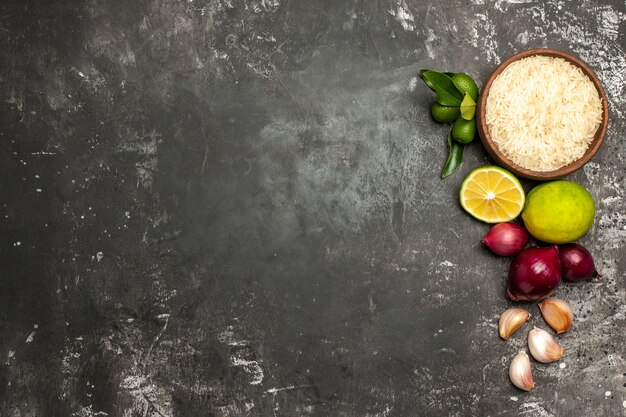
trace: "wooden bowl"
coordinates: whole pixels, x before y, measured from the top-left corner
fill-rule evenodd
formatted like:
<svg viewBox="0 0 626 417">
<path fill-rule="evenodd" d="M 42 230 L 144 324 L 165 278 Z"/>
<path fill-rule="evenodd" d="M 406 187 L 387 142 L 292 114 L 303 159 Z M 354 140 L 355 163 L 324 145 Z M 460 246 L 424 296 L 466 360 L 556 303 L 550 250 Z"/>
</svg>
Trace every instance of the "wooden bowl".
<svg viewBox="0 0 626 417">
<path fill-rule="evenodd" d="M 478 132 L 484 147 L 489 155 L 501 166 L 522 177 L 541 181 L 557 179 L 573 172 L 585 165 L 595 154 L 602 144 L 606 134 L 608 123 L 608 105 L 606 94 L 597 76 L 582 60 L 561 51 L 550 49 L 531 49 L 514 55 L 500 64 L 489 77 L 483 87 L 477 105 L 476 119 Z M 486 103 L 490 88 L 495 79 L 508 65 L 517 60 L 538 55 L 562 58 L 581 69 L 591 80 L 596 88 L 601 98 L 603 111 L 601 124 L 596 132 L 593 140 L 581 158 L 556 170 L 543 172 L 527 169 L 516 164 L 505 156 L 497 147 L 492 139 L 487 126 L 485 116 Z"/>
</svg>

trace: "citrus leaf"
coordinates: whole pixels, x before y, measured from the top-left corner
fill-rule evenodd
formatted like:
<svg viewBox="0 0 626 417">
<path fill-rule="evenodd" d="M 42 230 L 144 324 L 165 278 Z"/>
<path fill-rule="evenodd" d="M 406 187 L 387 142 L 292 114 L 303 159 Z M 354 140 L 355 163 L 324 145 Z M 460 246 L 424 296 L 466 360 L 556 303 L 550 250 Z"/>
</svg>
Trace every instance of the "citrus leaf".
<svg viewBox="0 0 626 417">
<path fill-rule="evenodd" d="M 432 82 L 428 81 L 430 80 L 424 77 L 424 73 L 433 71 L 431 70 L 425 69 L 421 69 L 419 72 L 420 78 L 422 78 L 425 83 L 428 87 L 434 91 L 435 91 L 435 88 Z"/>
<path fill-rule="evenodd" d="M 465 145 L 452 140 L 451 132 L 450 134 L 449 132 L 447 140 L 449 149 L 449 153 L 448 157 L 441 174 L 441 179 L 445 178 L 453 173 L 462 163 L 464 149 Z"/>
<path fill-rule="evenodd" d="M 474 118 L 476 109 L 476 103 L 469 94 L 465 94 L 464 98 L 460 105 L 460 109 L 461 117 L 466 120 L 471 120 Z"/>
<path fill-rule="evenodd" d="M 420 70 L 420 76 L 429 87 L 437 93 L 437 101 L 440 105 L 449 106 L 458 106 L 462 103 L 463 96 L 454 85 L 450 77 L 440 72 L 428 70 Z"/>
<path fill-rule="evenodd" d="M 425 79 L 424 80 L 423 73 L 430 71 L 437 72 L 433 70 L 423 69 L 421 69 L 419 72 L 420 77 L 421 77 L 430 88 L 434 90 L 434 88 L 430 82 Z M 456 74 L 452 72 L 444 72 L 441 74 L 443 74 L 451 78 Z"/>
</svg>

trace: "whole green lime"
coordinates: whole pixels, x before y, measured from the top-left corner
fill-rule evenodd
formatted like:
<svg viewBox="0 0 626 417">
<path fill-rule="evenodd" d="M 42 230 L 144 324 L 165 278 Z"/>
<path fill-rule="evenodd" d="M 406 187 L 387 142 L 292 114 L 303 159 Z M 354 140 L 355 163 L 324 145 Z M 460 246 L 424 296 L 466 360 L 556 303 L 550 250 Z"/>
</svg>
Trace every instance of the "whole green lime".
<svg viewBox="0 0 626 417">
<path fill-rule="evenodd" d="M 593 224 L 595 215 L 595 205 L 593 197 L 583 186 L 570 181 L 560 180 L 544 183 L 535 187 L 527 194 L 525 206 L 521 215 L 528 232 L 537 239 L 545 242 L 558 244 L 572 242 L 583 236 Z"/>
<path fill-rule="evenodd" d="M 464 94 L 468 94 L 474 101 L 477 100 L 479 92 L 478 88 L 475 82 L 469 75 L 462 73 L 456 73 L 452 78 L 453 83 L 460 92 Z"/>
<path fill-rule="evenodd" d="M 453 139 L 460 143 L 465 144 L 469 143 L 473 141 L 476 135 L 476 124 L 475 119 L 466 120 L 461 117 L 459 117 L 454 123 L 451 130 L 451 135 Z"/>
<path fill-rule="evenodd" d="M 447 123 L 451 123 L 457 119 L 460 115 L 460 111 L 458 106 L 443 106 L 436 102 L 431 106 L 431 114 L 434 120 L 438 122 Z"/>
</svg>

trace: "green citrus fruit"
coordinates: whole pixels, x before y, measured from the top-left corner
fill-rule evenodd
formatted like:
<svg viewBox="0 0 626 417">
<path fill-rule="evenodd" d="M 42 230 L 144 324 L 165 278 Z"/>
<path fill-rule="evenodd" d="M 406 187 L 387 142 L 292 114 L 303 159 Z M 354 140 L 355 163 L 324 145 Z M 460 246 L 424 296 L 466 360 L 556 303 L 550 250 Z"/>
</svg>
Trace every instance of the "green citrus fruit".
<svg viewBox="0 0 626 417">
<path fill-rule="evenodd" d="M 462 73 L 456 73 L 452 78 L 453 83 L 460 92 L 464 94 L 468 94 L 473 100 L 477 100 L 479 92 L 478 88 L 476 84 L 472 78 L 466 74 Z"/>
<path fill-rule="evenodd" d="M 431 114 L 434 120 L 444 123 L 451 123 L 459 117 L 460 113 L 459 107 L 453 106 L 443 106 L 436 102 L 431 106 Z"/>
<path fill-rule="evenodd" d="M 451 134 L 453 139 L 460 143 L 465 144 L 469 143 L 473 141 L 476 135 L 476 124 L 475 119 L 466 120 L 461 117 L 459 117 L 454 123 L 452 127 Z"/>
<path fill-rule="evenodd" d="M 566 243 L 574 241 L 583 236 L 594 223 L 595 207 L 594 199 L 586 189 L 580 185 L 570 181 L 560 180 L 548 182 L 537 186 L 527 194 L 526 203 L 522 213 L 522 218 L 529 233 L 538 240 L 550 243 Z"/>
</svg>

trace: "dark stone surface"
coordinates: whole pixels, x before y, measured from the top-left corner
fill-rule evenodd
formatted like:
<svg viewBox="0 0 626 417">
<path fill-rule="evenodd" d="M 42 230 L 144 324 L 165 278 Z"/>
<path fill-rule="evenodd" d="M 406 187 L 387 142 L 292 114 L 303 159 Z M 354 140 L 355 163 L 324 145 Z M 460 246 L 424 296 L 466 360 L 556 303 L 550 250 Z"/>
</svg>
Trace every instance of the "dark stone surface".
<svg viewBox="0 0 626 417">
<path fill-rule="evenodd" d="M 0 4 L 0 221 L 0 416 L 471 416 L 625 416 L 626 409 L 624 242 L 626 237 L 624 129 L 626 68 L 623 2 L 433 1 L 142 0 L 127 3 L 108 0 L 38 2 L 9 0 Z M 572 303 L 577 318 L 572 331 L 558 337 L 567 354 L 558 364 L 532 366 L 538 388 L 526 394 L 509 385 L 507 370 L 511 358 L 526 345 L 523 331 L 505 343 L 496 336 L 496 317 L 511 304 L 504 296 L 508 260 L 490 255 L 479 242 L 489 228 L 466 215 L 456 202 L 460 182 L 470 170 L 489 161 L 478 143 L 469 146 L 462 169 L 444 181 L 438 176 L 446 156 L 446 128 L 431 121 L 428 110 L 434 95 L 414 76 L 420 67 L 467 72 L 481 83 L 502 59 L 518 51 L 543 46 L 566 50 L 584 59 L 595 69 L 608 91 L 611 123 L 605 144 L 592 162 L 569 178 L 586 186 L 598 202 L 595 226 L 580 242 L 594 252 L 604 280 L 561 287 L 556 294 Z M 530 303 L 531 325 L 544 326 L 536 306 Z"/>
</svg>

